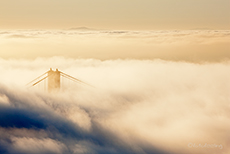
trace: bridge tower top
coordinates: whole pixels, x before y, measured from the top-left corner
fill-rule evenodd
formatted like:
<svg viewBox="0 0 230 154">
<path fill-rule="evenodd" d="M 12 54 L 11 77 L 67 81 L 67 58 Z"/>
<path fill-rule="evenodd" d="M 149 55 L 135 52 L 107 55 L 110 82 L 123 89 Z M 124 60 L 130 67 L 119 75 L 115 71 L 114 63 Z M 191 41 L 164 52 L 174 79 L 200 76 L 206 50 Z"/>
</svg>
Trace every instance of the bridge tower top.
<svg viewBox="0 0 230 154">
<path fill-rule="evenodd" d="M 61 78 L 65 78 L 74 82 L 76 82 L 84 84 L 92 87 L 92 86 L 80 80 L 69 75 L 62 72 L 57 69 L 54 71 L 51 67 L 50 70 L 46 72 L 40 76 L 28 83 L 27 85 L 34 86 L 38 84 L 47 79 L 48 79 L 48 81 L 47 88 L 48 92 L 58 92 L 60 90 L 61 86 Z"/>
<path fill-rule="evenodd" d="M 48 92 L 54 92 L 59 91 L 61 83 L 60 84 L 60 80 L 61 72 L 56 69 L 56 71 L 53 71 L 51 67 L 50 70 L 46 73 L 48 73 Z"/>
</svg>

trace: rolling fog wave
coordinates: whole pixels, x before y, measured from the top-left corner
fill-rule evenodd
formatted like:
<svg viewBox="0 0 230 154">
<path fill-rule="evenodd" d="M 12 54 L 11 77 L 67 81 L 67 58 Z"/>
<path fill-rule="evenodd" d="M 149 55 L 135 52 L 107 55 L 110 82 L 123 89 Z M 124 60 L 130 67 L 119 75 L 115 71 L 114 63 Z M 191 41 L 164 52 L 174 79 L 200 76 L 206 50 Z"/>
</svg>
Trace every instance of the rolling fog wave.
<svg viewBox="0 0 230 154">
<path fill-rule="evenodd" d="M 230 141 L 230 126 L 229 122 L 230 118 L 230 77 L 230 62 L 195 64 L 197 63 L 176 62 L 157 60 L 113 60 L 103 61 L 91 59 L 68 59 L 59 57 L 46 59 L 38 59 L 33 61 L 21 60 L 1 60 L 0 70 L 5 73 L 1 75 L 0 94 L 0 153 L 98 153 L 154 153 L 159 154 L 176 153 L 213 153 L 228 154 Z M 55 94 L 50 94 L 35 88 L 25 89 L 25 83 L 36 77 L 49 68 L 52 62 L 52 67 L 58 67 L 63 71 L 94 86 L 94 88 L 77 85 L 70 85 L 70 88 Z M 212 147 L 198 145 L 217 145 Z"/>
</svg>

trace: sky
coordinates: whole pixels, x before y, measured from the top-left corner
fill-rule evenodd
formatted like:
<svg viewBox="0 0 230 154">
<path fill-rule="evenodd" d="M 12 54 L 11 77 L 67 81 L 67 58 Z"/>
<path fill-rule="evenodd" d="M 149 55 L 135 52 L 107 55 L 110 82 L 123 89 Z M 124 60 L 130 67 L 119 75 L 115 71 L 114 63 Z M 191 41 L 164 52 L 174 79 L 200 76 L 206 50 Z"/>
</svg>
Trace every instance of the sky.
<svg viewBox="0 0 230 154">
<path fill-rule="evenodd" d="M 230 29 L 230 8 L 229 10 L 230 0 L 151 0 L 131 0 L 133 1 L 125 0 L 97 0 L 93 1 L 87 0 L 48 0 L 50 1 L 42 0 L 21 0 L 17 1 L 11 0 L 0 0 L 0 29 L 62 29 L 78 27 L 82 27 L 82 26 L 100 29 L 133 30 L 146 30 L 179 29 Z"/>
</svg>

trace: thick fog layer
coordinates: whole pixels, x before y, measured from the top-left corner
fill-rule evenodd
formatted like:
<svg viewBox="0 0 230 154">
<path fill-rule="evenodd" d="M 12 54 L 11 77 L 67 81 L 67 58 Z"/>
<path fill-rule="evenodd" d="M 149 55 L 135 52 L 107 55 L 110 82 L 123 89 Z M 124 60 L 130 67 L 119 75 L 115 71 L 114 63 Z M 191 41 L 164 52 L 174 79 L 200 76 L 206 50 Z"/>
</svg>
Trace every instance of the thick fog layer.
<svg viewBox="0 0 230 154">
<path fill-rule="evenodd" d="M 203 153 L 212 154 L 228 154 L 230 150 L 230 71 L 230 62 L 214 63 L 205 63 L 201 64 L 158 60 L 111 60 L 103 61 L 92 59 L 69 59 L 58 57 L 45 59 L 41 58 L 34 60 L 0 60 L 0 143 L 0 153 L 67 153 L 128 153 L 185 154 Z M 48 93 L 38 86 L 32 87 L 25 87 L 27 83 L 51 68 L 56 68 L 93 86 L 93 87 L 82 84 L 64 81 L 62 88 L 59 93 Z"/>
</svg>

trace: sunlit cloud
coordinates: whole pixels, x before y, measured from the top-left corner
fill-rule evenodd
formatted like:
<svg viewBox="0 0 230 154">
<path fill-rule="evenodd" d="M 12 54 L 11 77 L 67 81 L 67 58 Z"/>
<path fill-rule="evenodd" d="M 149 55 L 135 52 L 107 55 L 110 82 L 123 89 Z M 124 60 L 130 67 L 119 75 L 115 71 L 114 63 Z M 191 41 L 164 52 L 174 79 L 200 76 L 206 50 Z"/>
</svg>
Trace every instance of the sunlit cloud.
<svg viewBox="0 0 230 154">
<path fill-rule="evenodd" d="M 178 43 L 212 43 L 216 41 L 224 42 L 228 42 L 230 35 L 230 31 L 228 30 L 174 30 L 146 31 L 134 31 L 102 30 L 89 30 L 91 29 L 83 30 L 76 30 L 30 30 L 24 31 L 22 30 L 18 31 L 14 30 L 8 31 L 3 31 L 0 33 L 2 38 L 32 38 L 36 37 L 41 38 L 53 38 L 54 40 L 59 38 L 62 39 L 70 39 L 87 38 L 91 37 L 96 38 L 109 38 L 114 39 L 118 38 L 125 39 L 134 39 L 143 42 L 156 44 L 167 43 L 165 44 Z"/>
<path fill-rule="evenodd" d="M 5 73 L 0 77 L 1 82 L 0 91 L 0 148 L 2 153 L 32 153 L 137 153 L 163 153 L 186 153 L 191 154 L 195 153 L 228 154 L 229 152 L 230 111 L 229 101 L 230 81 L 229 61 L 214 63 L 206 63 L 200 64 L 184 62 L 178 62 L 159 60 L 110 60 L 104 61 L 92 59 L 74 59 L 59 57 L 52 58 L 40 58 L 33 60 L 0 60 L 0 70 Z M 47 93 L 37 87 L 26 89 L 25 84 L 49 69 L 49 67 L 57 68 L 94 86 L 96 88 L 87 87 L 77 84 L 70 84 L 69 88 L 57 95 Z M 203 145 L 214 145 L 209 147 Z"/>
<path fill-rule="evenodd" d="M 104 60 L 121 58 L 122 59 L 160 59 L 178 61 L 201 62 L 207 61 L 210 62 L 214 62 L 228 60 L 230 56 L 229 48 L 230 30 L 184 30 L 139 31 L 129 31 L 125 30 L 121 31 L 113 30 L 90 30 L 20 30 L 2 31 L 0 34 L 0 56 L 4 58 L 21 58 L 34 59 L 37 57 L 43 57 L 62 56 L 76 58 L 94 58 Z"/>
</svg>

